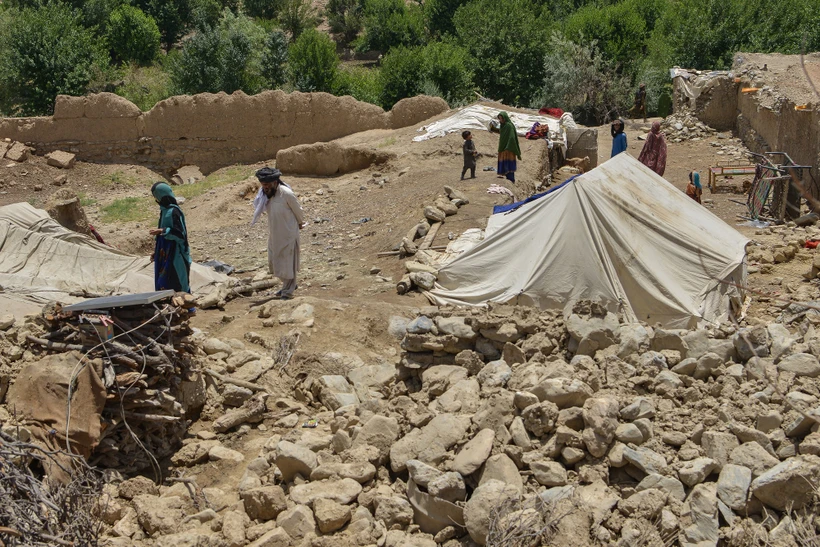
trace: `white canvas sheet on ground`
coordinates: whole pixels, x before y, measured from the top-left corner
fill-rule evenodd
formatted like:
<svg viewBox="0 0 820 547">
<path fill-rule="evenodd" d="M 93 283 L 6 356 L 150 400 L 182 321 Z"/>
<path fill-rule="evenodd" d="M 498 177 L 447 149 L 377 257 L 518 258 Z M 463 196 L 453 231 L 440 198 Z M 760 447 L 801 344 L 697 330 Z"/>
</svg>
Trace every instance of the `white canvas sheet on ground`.
<svg viewBox="0 0 820 547">
<path fill-rule="evenodd" d="M 628 322 L 638 320 L 673 328 L 691 328 L 702 321 L 715 322 L 727 316 L 731 305 L 742 302 L 741 290 L 722 281 L 743 284 L 746 276 L 745 249 L 748 240 L 740 233 L 625 152 L 575 179 L 559 190 L 508 213 L 491 216 L 485 240 L 440 269 L 436 286 L 426 294 L 433 303 L 476 306 L 491 302 L 509 302 L 570 312 L 574 303 L 583 299 L 603 301 L 611 311 L 623 313 Z"/>
<path fill-rule="evenodd" d="M 422 127 L 417 131 L 425 133 L 413 138 L 414 143 L 445 135 L 454 132 L 458 132 L 466 130 L 481 130 L 488 131 L 488 125 L 490 121 L 496 119 L 500 109 L 496 107 L 488 107 L 477 103 L 460 109 L 455 114 Z M 517 134 L 523 137 L 535 122 L 548 125 L 551 130 L 561 135 L 561 139 L 554 141 L 565 153 L 567 148 L 566 136 L 557 119 L 549 116 L 526 114 L 514 112 L 509 112 L 510 118 L 516 127 Z"/>
<path fill-rule="evenodd" d="M 114 294 L 148 292 L 154 290 L 154 266 L 147 257 L 135 256 L 100 243 L 90 237 L 69 230 L 55 221 L 44 211 L 33 207 L 26 202 L 0 207 L 0 285 L 5 291 L 25 295 L 38 301 L 57 300 L 64 302 L 77 301 L 67 293 L 85 291 L 97 294 Z M 207 294 L 214 283 L 227 281 L 228 277 L 204 266 L 191 264 L 191 289 L 194 294 Z"/>
</svg>

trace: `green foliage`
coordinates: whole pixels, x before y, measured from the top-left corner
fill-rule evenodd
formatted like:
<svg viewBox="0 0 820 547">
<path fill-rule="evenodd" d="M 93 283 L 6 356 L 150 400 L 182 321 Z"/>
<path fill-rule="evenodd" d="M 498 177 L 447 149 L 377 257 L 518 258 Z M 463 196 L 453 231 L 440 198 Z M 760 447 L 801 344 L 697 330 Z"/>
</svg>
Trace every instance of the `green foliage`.
<svg viewBox="0 0 820 547">
<path fill-rule="evenodd" d="M 265 19 L 273 19 L 277 18 L 284 5 L 285 0 L 242 0 L 244 11 L 248 16 Z"/>
<path fill-rule="evenodd" d="M 187 31 L 192 20 L 191 5 L 191 0 L 135 0 L 134 5 L 153 17 L 156 22 L 162 37 L 162 43 L 169 51 L 179 38 Z"/>
<path fill-rule="evenodd" d="M 82 12 L 84 26 L 91 28 L 91 27 L 97 27 L 99 35 L 105 35 L 108 31 L 107 26 L 112 13 L 119 7 L 127 4 L 126 0 L 88 0 L 84 2 L 80 2 L 76 7 Z"/>
<path fill-rule="evenodd" d="M 129 100 L 139 107 L 142 111 L 148 111 L 158 102 L 167 98 L 172 95 L 170 74 L 159 65 L 155 65 L 148 67 L 140 67 L 134 64 L 127 67 L 123 79 L 123 84 L 116 88 L 115 92 Z"/>
<path fill-rule="evenodd" d="M 363 28 L 363 23 L 362 4 L 361 0 L 329 0 L 326 6 L 326 15 L 331 31 L 335 36 L 336 40 L 345 46 L 350 45 L 358 36 Z"/>
<path fill-rule="evenodd" d="M 264 50 L 262 54 L 261 63 L 262 76 L 270 88 L 277 88 L 283 85 L 287 78 L 288 42 L 287 38 L 283 32 L 277 29 L 270 32 L 266 38 Z"/>
<path fill-rule="evenodd" d="M 146 64 L 156 58 L 160 50 L 160 33 L 154 20 L 139 9 L 128 5 L 122 5 L 112 12 L 107 27 L 107 38 L 109 46 L 115 59 L 123 62 L 132 61 L 142 64 Z"/>
<path fill-rule="evenodd" d="M 222 12 L 226 7 L 218 0 L 190 0 L 191 18 L 194 27 L 198 29 L 203 29 L 207 27 L 211 27 L 217 24 L 220 18 Z"/>
<path fill-rule="evenodd" d="M 424 68 L 424 61 L 420 53 L 420 48 L 408 48 L 401 45 L 390 50 L 382 59 L 379 77 L 381 90 L 380 101 L 381 106 L 386 109 L 392 108 L 395 103 L 404 98 L 420 94 Z"/>
<path fill-rule="evenodd" d="M 453 22 L 453 18 L 457 9 L 468 2 L 468 0 L 427 0 L 424 4 L 424 14 L 427 28 L 431 35 L 437 37 L 455 33 L 455 28 Z"/>
<path fill-rule="evenodd" d="M 289 48 L 289 66 L 292 82 L 297 89 L 304 92 L 317 91 L 331 92 L 336 82 L 339 62 L 334 42 L 325 34 L 321 33 L 314 29 L 307 29 L 299 37 Z"/>
<path fill-rule="evenodd" d="M 83 27 L 80 13 L 61 3 L 54 3 L 35 8 L 11 9 L 5 12 L 0 20 L 0 109 L 9 114 L 30 115 L 50 114 L 53 110 L 54 100 L 57 94 L 81 95 L 85 92 L 95 73 L 104 69 L 108 64 L 107 52 L 92 31 Z"/>
<path fill-rule="evenodd" d="M 452 105 L 464 103 L 473 98 L 473 73 L 470 67 L 472 61 L 466 49 L 454 44 L 446 42 L 433 42 L 424 47 L 421 53 L 423 60 L 422 70 L 425 82 L 431 83 L 440 91 L 439 95 Z"/>
<path fill-rule="evenodd" d="M 101 207 L 102 221 L 106 223 L 116 223 L 148 220 L 152 216 L 151 203 L 148 198 L 142 197 L 127 197 L 116 200 L 109 204 Z"/>
<path fill-rule="evenodd" d="M 494 99 L 500 99 L 509 104 L 528 104 L 541 86 L 544 57 L 548 51 L 549 23 L 540 19 L 539 9 L 529 0 L 474 0 L 457 10 L 453 20 L 459 41 L 468 51 L 475 60 L 475 81 L 484 95 Z"/>
<path fill-rule="evenodd" d="M 357 48 L 361 51 L 369 51 L 373 50 L 385 52 L 398 45 L 408 46 L 422 45 L 425 41 L 424 18 L 421 8 L 415 4 L 408 5 L 402 0 L 364 0 L 364 33 L 357 41 Z"/>
<path fill-rule="evenodd" d="M 251 20 L 243 15 L 234 15 L 230 10 L 225 10 L 217 26 L 199 31 L 185 43 L 181 54 L 170 67 L 172 85 L 175 90 L 181 93 L 217 92 L 222 91 L 229 93 L 239 90 L 252 94 L 259 92 L 264 85 L 261 62 L 265 39 L 265 32 Z"/>
<path fill-rule="evenodd" d="M 305 30 L 314 28 L 318 25 L 319 21 L 316 10 L 312 6 L 311 0 L 285 0 L 283 7 L 279 14 L 278 19 L 280 25 L 282 29 L 289 33 L 291 40 L 295 41 Z"/>
<path fill-rule="evenodd" d="M 381 90 L 380 69 L 368 68 L 361 66 L 347 66 L 340 69 L 337 76 L 337 80 L 333 92 L 337 95 L 348 95 L 352 96 L 358 100 L 374 104 L 380 104 Z"/>
<path fill-rule="evenodd" d="M 592 5 L 581 8 L 567 19 L 565 25 L 565 36 L 577 43 L 583 43 L 596 42 L 606 58 L 612 60 L 621 65 L 637 59 L 641 54 L 645 41 L 648 36 L 646 22 L 635 7 L 634 3 L 629 1 L 611 5 L 603 8 Z"/>
<path fill-rule="evenodd" d="M 581 46 L 554 33 L 550 41 L 550 51 L 545 57 L 543 72 L 544 76 L 541 92 L 533 102 L 533 107 L 549 106 L 571 111 L 580 123 L 603 124 L 628 109 L 631 99 L 629 78 L 619 75 L 613 63 L 604 59 L 595 42 Z"/>
</svg>

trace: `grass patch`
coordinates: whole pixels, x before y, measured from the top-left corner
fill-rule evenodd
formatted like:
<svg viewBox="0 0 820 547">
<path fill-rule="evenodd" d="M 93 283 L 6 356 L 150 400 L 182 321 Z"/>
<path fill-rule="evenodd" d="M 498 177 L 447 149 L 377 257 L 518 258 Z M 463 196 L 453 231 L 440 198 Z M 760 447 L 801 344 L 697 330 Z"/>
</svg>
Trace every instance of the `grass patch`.
<svg viewBox="0 0 820 547">
<path fill-rule="evenodd" d="M 380 142 L 377 146 L 377 148 L 382 148 L 390 146 L 396 144 L 397 140 L 395 137 L 389 137 Z"/>
<path fill-rule="evenodd" d="M 85 192 L 79 192 L 77 196 L 82 207 L 86 207 L 93 206 L 97 204 L 97 200 L 88 196 Z"/>
<path fill-rule="evenodd" d="M 253 174 L 254 169 L 247 166 L 232 166 L 218 171 L 211 174 L 201 181 L 194 184 L 183 185 L 174 187 L 174 191 L 175 195 L 189 199 L 203 194 L 213 189 L 238 182 L 245 179 Z"/>
<path fill-rule="evenodd" d="M 103 177 L 99 180 L 99 184 L 105 186 L 125 186 L 132 187 L 140 184 L 141 180 L 131 174 L 127 174 L 120 170 L 118 170 Z"/>
<path fill-rule="evenodd" d="M 151 206 L 152 202 L 148 198 L 140 197 L 126 197 L 115 201 L 101 208 L 102 217 L 102 221 L 106 223 L 122 222 L 141 221 L 151 218 L 152 214 Z"/>
<path fill-rule="evenodd" d="M 148 111 L 158 102 L 171 96 L 171 82 L 169 73 L 161 66 L 140 67 L 136 65 L 131 65 L 126 68 L 123 77 L 123 84 L 115 89 L 115 93 L 131 101 L 143 111 Z"/>
</svg>

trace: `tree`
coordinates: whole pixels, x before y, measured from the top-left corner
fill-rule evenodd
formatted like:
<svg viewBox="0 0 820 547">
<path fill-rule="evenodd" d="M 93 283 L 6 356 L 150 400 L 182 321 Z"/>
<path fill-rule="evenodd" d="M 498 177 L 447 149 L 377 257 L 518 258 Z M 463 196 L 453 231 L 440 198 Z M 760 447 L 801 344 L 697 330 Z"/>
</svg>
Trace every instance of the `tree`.
<svg viewBox="0 0 820 547">
<path fill-rule="evenodd" d="M 432 36 L 437 37 L 455 33 L 455 28 L 453 22 L 453 18 L 457 9 L 468 2 L 468 0 L 427 0 L 423 5 L 426 24 L 428 30 Z"/>
<path fill-rule="evenodd" d="M 349 45 L 356 39 L 363 28 L 363 23 L 362 4 L 361 0 L 329 0 L 326 7 L 326 15 L 331 31 L 342 45 Z"/>
<path fill-rule="evenodd" d="M 156 58 L 160 50 L 160 33 L 155 21 L 138 8 L 127 5 L 122 5 L 112 12 L 107 27 L 107 40 L 111 51 L 116 59 L 121 62 L 134 61 L 141 64 L 147 64 Z"/>
<path fill-rule="evenodd" d="M 357 48 L 361 51 L 368 51 L 373 50 L 387 52 L 390 48 L 401 45 L 408 46 L 420 45 L 424 43 L 424 25 L 423 14 L 419 6 L 412 4 L 408 6 L 403 0 L 365 0 L 364 7 L 364 33 L 357 41 Z"/>
<path fill-rule="evenodd" d="M 185 32 L 189 27 L 192 17 L 190 0 L 135 0 L 135 5 L 154 18 L 161 33 L 163 44 L 168 51 Z"/>
<path fill-rule="evenodd" d="M 277 88 L 284 84 L 287 78 L 288 40 L 284 33 L 280 30 L 273 30 L 268 35 L 265 42 L 265 46 L 261 61 L 262 75 L 265 79 L 267 84 L 270 88 Z"/>
<path fill-rule="evenodd" d="M 332 92 L 336 81 L 339 62 L 334 42 L 325 34 L 313 29 L 307 29 L 299 37 L 289 48 L 289 66 L 292 82 L 299 91 L 308 92 L 319 91 Z"/>
<path fill-rule="evenodd" d="M 542 89 L 533 102 L 532 107 L 555 106 L 571 112 L 582 123 L 602 124 L 616 117 L 630 106 L 631 99 L 629 78 L 618 73 L 614 64 L 603 57 L 595 42 L 581 45 L 568 40 L 556 33 L 551 37 L 549 51 L 545 56 Z"/>
<path fill-rule="evenodd" d="M 312 6 L 310 0 L 285 0 L 284 5 L 278 16 L 278 20 L 281 28 L 290 34 L 291 40 L 295 41 L 305 30 L 314 28 L 318 25 L 319 21 L 316 11 Z"/>
<path fill-rule="evenodd" d="M 199 31 L 186 41 L 180 56 L 170 64 L 172 86 L 180 93 L 223 92 L 230 93 L 239 89 L 251 95 L 258 92 L 264 87 L 264 79 L 262 73 L 262 57 L 266 36 L 264 30 L 244 15 L 237 16 L 226 9 L 216 27 L 209 27 Z"/>
<path fill-rule="evenodd" d="M 82 15 L 63 3 L 49 3 L 40 7 L 23 9 L 10 9 L 5 13 L 0 30 L 0 103 L 5 113 L 19 115 L 44 115 L 53 112 L 54 100 L 57 94 L 81 95 L 85 93 L 94 73 L 107 68 L 109 60 L 103 44 L 94 35 L 92 31 L 82 26 Z"/>
<path fill-rule="evenodd" d="M 470 100 L 473 93 L 473 73 L 470 67 L 472 61 L 467 50 L 453 43 L 445 42 L 433 42 L 422 48 L 421 55 L 423 60 L 422 69 L 422 76 L 424 80 L 433 84 L 440 92 L 442 97 L 450 104 L 464 103 Z"/>
<path fill-rule="evenodd" d="M 243 0 L 244 11 L 248 16 L 265 19 L 276 19 L 284 5 L 284 0 Z"/>
<path fill-rule="evenodd" d="M 383 108 L 389 109 L 401 99 L 418 95 L 422 89 L 422 81 L 424 73 L 424 60 L 420 54 L 421 48 L 410 48 L 399 46 L 394 48 L 383 57 L 379 75 L 381 91 L 380 103 Z"/>
<path fill-rule="evenodd" d="M 217 24 L 224 8 L 222 4 L 217 0 L 191 0 L 190 3 L 192 26 L 198 29 L 203 29 L 209 26 L 213 26 Z"/>
</svg>

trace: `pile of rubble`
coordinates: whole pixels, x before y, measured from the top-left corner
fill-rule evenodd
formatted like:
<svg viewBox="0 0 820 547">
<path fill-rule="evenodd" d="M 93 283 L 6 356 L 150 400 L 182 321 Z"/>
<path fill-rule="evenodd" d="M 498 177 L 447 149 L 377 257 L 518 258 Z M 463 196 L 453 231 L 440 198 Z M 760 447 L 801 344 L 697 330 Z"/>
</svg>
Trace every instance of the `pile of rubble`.
<svg viewBox="0 0 820 547">
<path fill-rule="evenodd" d="M 624 323 L 594 304 L 584 303 L 566 320 L 556 313 L 506 306 L 468 311 L 427 307 L 414 320 L 393 317 L 388 331 L 401 337 L 402 355 L 398 363 L 359 364 L 344 374 L 307 377 L 295 386 L 294 397 L 272 401 L 262 389 L 226 415 L 244 412 L 254 418 L 226 425 L 223 417 L 187 441 L 172 460 L 179 466 L 225 462 L 242 470 L 234 491 L 189 489 L 190 483 L 159 487 L 139 477 L 108 488 L 106 517 L 113 546 L 150 538 L 154 545 L 222 544 L 231 546 L 310 545 L 458 546 L 470 543 L 502 545 L 529 535 L 545 545 L 665 545 L 677 540 L 684 546 L 786 544 L 803 534 L 815 534 L 816 484 L 820 477 L 820 407 L 820 330 L 808 315 L 791 331 L 781 324 L 740 328 L 730 324 L 688 332 Z M 223 341 L 218 366 L 229 382 L 271 367 Z M 255 423 L 262 434 L 245 465 L 238 441 Z M 235 384 L 218 382 L 210 397 L 227 399 Z"/>
<path fill-rule="evenodd" d="M 661 126 L 666 136 L 667 140 L 674 143 L 711 137 L 716 135 L 716 131 L 702 122 L 693 114 L 689 111 L 684 110 L 680 112 L 676 112 L 668 116 L 661 122 Z"/>
</svg>

